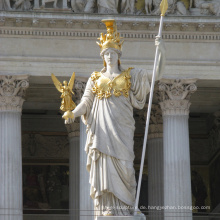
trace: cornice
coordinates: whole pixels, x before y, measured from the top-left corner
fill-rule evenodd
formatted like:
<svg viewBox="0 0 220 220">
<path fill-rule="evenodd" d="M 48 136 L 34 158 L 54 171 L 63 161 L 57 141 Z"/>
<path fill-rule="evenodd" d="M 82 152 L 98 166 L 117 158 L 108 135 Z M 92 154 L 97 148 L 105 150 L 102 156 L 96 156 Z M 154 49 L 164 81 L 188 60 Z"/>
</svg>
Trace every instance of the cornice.
<svg viewBox="0 0 220 220">
<path fill-rule="evenodd" d="M 88 14 L 54 13 L 26 12 L 12 12 L 0 11 L 0 35 L 27 36 L 54 37 L 77 38 L 96 38 L 100 35 L 100 30 L 104 29 L 104 25 L 100 21 L 104 18 L 113 16 L 109 15 Z M 167 16 L 164 23 L 164 31 L 163 38 L 169 40 L 212 41 L 220 41 L 220 23 L 218 17 L 210 16 L 211 17 L 185 16 Z M 158 30 L 159 22 L 159 17 L 153 16 L 138 16 L 114 15 L 114 19 L 117 21 L 118 28 L 122 36 L 128 40 L 131 39 L 153 39 Z"/>
</svg>

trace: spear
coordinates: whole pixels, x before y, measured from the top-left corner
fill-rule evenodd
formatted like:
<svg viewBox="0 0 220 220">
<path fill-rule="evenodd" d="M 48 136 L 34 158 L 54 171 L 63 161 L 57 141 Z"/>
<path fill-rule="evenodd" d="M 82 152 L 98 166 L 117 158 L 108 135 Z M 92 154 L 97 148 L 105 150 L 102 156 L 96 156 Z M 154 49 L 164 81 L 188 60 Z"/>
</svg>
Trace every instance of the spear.
<svg viewBox="0 0 220 220">
<path fill-rule="evenodd" d="M 144 163 L 146 148 L 148 132 L 149 128 L 150 116 L 151 111 L 152 103 L 154 88 L 155 81 L 156 69 L 158 61 L 158 46 L 156 49 L 154 64 L 152 78 L 150 93 L 147 116 L 145 132 L 144 139 L 142 154 L 141 164 L 140 168 L 138 184 L 136 196 L 135 205 L 135 210 L 134 215 L 137 215 L 138 211 L 138 207 L 140 192 L 143 171 Z M 160 5 L 161 14 L 159 30 L 158 35 L 159 39 L 162 35 L 163 22 L 165 14 L 168 8 L 168 4 L 167 0 L 162 0 L 161 4 Z"/>
</svg>

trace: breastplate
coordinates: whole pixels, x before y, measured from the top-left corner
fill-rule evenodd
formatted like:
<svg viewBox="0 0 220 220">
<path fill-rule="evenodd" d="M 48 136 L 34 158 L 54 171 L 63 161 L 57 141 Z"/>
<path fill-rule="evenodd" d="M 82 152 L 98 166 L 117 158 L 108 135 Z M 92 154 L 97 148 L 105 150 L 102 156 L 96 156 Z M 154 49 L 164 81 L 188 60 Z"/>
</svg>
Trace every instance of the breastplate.
<svg viewBox="0 0 220 220">
<path fill-rule="evenodd" d="M 113 90 L 113 95 L 115 95 L 117 97 L 123 95 L 126 97 L 130 96 L 129 95 L 129 91 L 131 86 L 130 77 L 131 79 L 130 72 L 132 68 L 127 68 L 129 69 L 125 70 L 119 75 L 112 80 L 102 74 L 103 73 L 97 72 L 93 72 L 91 76 L 91 78 L 94 82 L 95 83 L 93 89 L 92 87 L 92 92 L 96 94 L 99 99 L 112 97 L 111 96 Z"/>
</svg>

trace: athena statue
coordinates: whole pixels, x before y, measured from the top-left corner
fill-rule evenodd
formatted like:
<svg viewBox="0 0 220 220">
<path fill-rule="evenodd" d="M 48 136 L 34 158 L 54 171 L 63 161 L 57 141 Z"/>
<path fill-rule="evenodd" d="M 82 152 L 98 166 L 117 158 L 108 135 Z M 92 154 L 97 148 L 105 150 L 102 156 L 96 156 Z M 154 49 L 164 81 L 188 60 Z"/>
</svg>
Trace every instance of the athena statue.
<svg viewBox="0 0 220 220">
<path fill-rule="evenodd" d="M 85 149 L 87 156 L 87 169 L 90 174 L 90 195 L 94 202 L 95 216 L 128 216 L 133 215 L 135 200 L 136 188 L 135 171 L 133 166 L 134 154 L 133 146 L 134 142 L 133 140 L 135 127 L 135 121 L 133 117 L 133 108 L 142 109 L 146 102 L 146 97 L 150 90 L 150 82 L 152 74 L 142 69 L 137 69 L 133 68 L 123 69 L 121 65 L 120 58 L 122 54 L 122 46 L 123 42 L 117 29 L 115 20 L 103 20 L 107 29 L 107 34 L 101 33 L 98 44 L 101 50 L 100 54 L 104 63 L 104 68 L 100 71 L 94 71 L 88 80 L 84 94 L 79 105 L 73 110 L 74 118 L 81 116 L 83 121 L 87 126 L 87 139 Z M 164 66 L 165 52 L 162 41 L 157 37 L 155 43 L 159 50 L 159 59 L 156 76 L 156 80 L 160 79 L 162 75 L 162 70 Z M 73 123 L 75 119 L 69 119 L 64 122 L 67 124 Z"/>
</svg>

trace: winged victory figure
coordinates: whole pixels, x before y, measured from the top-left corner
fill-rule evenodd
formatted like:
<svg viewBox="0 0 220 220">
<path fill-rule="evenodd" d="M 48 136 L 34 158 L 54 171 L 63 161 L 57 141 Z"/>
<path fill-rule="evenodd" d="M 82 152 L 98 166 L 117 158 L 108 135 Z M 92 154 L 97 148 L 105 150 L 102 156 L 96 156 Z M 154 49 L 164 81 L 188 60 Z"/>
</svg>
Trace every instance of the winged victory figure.
<svg viewBox="0 0 220 220">
<path fill-rule="evenodd" d="M 72 91 L 73 87 L 75 78 L 75 72 L 74 72 L 71 77 L 69 83 L 67 81 L 63 81 L 63 86 L 62 84 L 53 73 L 52 75 L 51 73 L 51 77 L 54 83 L 54 84 L 58 91 L 62 93 L 61 96 L 62 99 L 61 104 L 60 110 L 64 111 L 65 112 L 69 112 L 74 109 L 75 109 L 76 105 L 73 101 L 72 99 L 72 95 L 75 93 Z"/>
</svg>

